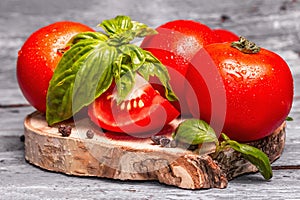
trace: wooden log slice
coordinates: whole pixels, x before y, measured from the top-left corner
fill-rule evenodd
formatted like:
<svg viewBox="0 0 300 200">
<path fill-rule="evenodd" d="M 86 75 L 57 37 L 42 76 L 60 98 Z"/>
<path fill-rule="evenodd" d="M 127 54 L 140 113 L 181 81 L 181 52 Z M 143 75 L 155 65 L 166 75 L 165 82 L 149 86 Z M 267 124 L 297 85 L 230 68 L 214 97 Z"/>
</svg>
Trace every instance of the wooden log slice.
<svg viewBox="0 0 300 200">
<path fill-rule="evenodd" d="M 123 140 L 122 137 L 112 139 L 109 134 L 105 133 L 93 126 L 87 118 L 80 119 L 75 122 L 68 122 L 68 125 L 72 126 L 72 131 L 70 137 L 63 137 L 58 131 L 58 127 L 49 127 L 46 122 L 44 116 L 38 112 L 34 112 L 26 117 L 24 122 L 25 130 L 25 157 L 28 162 L 47 170 L 78 176 L 92 176 L 123 180 L 156 180 L 162 183 L 188 189 L 213 188 L 225 188 L 230 180 L 239 175 L 252 172 L 256 172 L 257 168 L 247 161 L 243 159 L 239 153 L 235 152 L 231 149 L 227 149 L 219 154 L 211 157 L 215 150 L 215 146 L 211 144 L 205 144 L 201 150 L 196 152 L 180 148 L 165 148 L 155 144 L 148 138 L 136 138 L 129 140 Z M 258 147 L 268 154 L 271 162 L 277 159 L 281 154 L 283 150 L 285 141 L 285 123 L 270 136 L 262 140 L 250 144 Z"/>
</svg>

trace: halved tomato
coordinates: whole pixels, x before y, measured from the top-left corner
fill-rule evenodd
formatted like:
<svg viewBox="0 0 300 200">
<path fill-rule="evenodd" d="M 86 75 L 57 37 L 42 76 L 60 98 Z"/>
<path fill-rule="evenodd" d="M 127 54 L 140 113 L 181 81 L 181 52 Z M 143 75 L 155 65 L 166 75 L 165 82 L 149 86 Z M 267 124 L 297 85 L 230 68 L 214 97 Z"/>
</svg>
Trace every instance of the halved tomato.
<svg viewBox="0 0 300 200">
<path fill-rule="evenodd" d="M 144 134 L 151 131 L 159 131 L 167 124 L 179 116 L 179 112 L 173 107 L 171 103 L 160 95 L 146 80 L 139 76 L 136 76 L 135 85 L 131 92 L 125 100 L 119 104 L 117 102 L 117 91 L 114 83 L 113 85 L 90 105 L 88 113 L 91 120 L 100 127 L 106 130 L 116 132 L 121 132 L 129 134 Z"/>
</svg>

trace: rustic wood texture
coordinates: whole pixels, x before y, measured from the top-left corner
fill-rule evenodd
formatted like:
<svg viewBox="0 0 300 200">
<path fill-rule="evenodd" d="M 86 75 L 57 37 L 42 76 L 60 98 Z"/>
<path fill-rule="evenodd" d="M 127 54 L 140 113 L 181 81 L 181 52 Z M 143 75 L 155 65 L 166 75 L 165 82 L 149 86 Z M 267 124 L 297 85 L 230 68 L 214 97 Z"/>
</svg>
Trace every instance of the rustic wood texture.
<svg viewBox="0 0 300 200">
<path fill-rule="evenodd" d="M 45 119 L 44 115 L 38 112 L 34 112 L 26 117 L 24 122 L 25 134 L 25 157 L 28 162 L 47 170 L 78 176 L 92 176 L 123 180 L 143 180 L 147 181 L 155 180 L 165 184 L 187 189 L 219 188 L 223 188 L 227 187 L 228 181 L 240 175 L 252 172 L 257 172 L 257 168 L 247 161 L 238 153 L 229 148 L 220 152 L 214 156 L 215 150 L 215 145 L 209 143 L 198 152 L 193 152 L 183 148 L 164 148 L 153 144 L 150 138 L 136 139 L 134 141 L 122 140 L 112 140 L 108 138 L 101 132 L 97 129 L 91 130 L 91 123 L 88 118 L 83 118 L 76 123 L 70 122 L 64 125 L 71 126 L 72 130 L 70 136 L 64 137 L 59 132 L 58 127 L 49 127 Z M 251 145 L 261 149 L 269 156 L 270 162 L 273 162 L 280 157 L 284 148 L 285 140 L 285 123 L 270 136 L 262 140 L 252 142 Z M 88 131 L 93 132 L 93 137 L 89 139 L 86 135 Z"/>
<path fill-rule="evenodd" d="M 299 55 L 300 49 L 300 2 L 296 0 L 259 0 L 247 1 L 225 0 L 198 1 L 190 0 L 183 1 L 175 0 L 160 0 L 144 1 L 126 0 L 122 1 L 112 0 L 91 1 L 45 0 L 0 0 L 0 7 L 0 144 L 0 199 L 140 199 L 277 199 L 300 199 L 300 172 L 300 133 L 300 72 L 299 67 L 300 59 Z M 294 122 L 287 122 L 287 128 L 286 145 L 282 156 L 272 164 L 274 177 L 269 181 L 264 181 L 259 174 L 244 175 L 231 181 L 226 189 L 216 189 L 191 191 L 163 185 L 153 182 L 136 181 L 126 182 L 114 180 L 93 178 L 81 178 L 45 171 L 35 167 L 26 162 L 24 158 L 24 145 L 20 138 L 24 131 L 23 122 L 25 116 L 35 110 L 31 107 L 23 104 L 28 104 L 19 91 L 15 74 L 15 66 L 18 50 L 29 34 L 38 28 L 52 22 L 60 20 L 72 20 L 82 22 L 94 27 L 103 19 L 111 18 L 119 14 L 126 14 L 153 27 L 157 26 L 167 21 L 180 18 L 200 20 L 214 28 L 222 27 L 230 29 L 240 35 L 244 35 L 250 38 L 258 44 L 279 54 L 288 62 L 294 76 L 295 94 L 293 107 L 290 115 L 294 118 Z"/>
</svg>

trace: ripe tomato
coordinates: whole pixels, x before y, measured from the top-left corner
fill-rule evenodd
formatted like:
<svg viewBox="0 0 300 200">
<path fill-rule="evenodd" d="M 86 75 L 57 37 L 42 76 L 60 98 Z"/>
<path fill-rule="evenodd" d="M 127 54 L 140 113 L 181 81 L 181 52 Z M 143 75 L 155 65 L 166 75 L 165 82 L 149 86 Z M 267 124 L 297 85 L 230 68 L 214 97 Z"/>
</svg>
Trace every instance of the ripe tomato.
<svg viewBox="0 0 300 200">
<path fill-rule="evenodd" d="M 218 39 L 218 40 L 220 43 L 225 42 L 232 42 L 237 41 L 239 40 L 239 36 L 238 36 L 234 33 L 230 31 L 223 29 L 214 29 L 213 31 Z"/>
<path fill-rule="evenodd" d="M 164 126 L 177 117 L 178 117 L 179 113 L 168 100 L 159 95 L 147 81 L 140 76 L 136 76 L 136 82 L 134 87 L 126 100 L 119 105 L 116 100 L 117 96 L 114 84 L 104 93 L 92 103 L 89 107 L 88 113 L 90 118 L 95 124 L 104 129 L 115 132 L 121 132 L 135 135 L 140 134 L 144 134 L 150 131 L 161 130 Z"/>
<path fill-rule="evenodd" d="M 49 82 L 53 76 L 53 72 L 57 65 L 60 59 L 68 41 L 75 35 L 81 32 L 93 31 L 92 29 L 85 25 L 79 23 L 66 21 L 61 21 L 49 25 L 38 30 L 31 35 L 25 42 L 18 54 L 17 67 L 17 77 L 20 88 L 24 95 L 31 105 L 41 112 L 46 112 L 46 98 Z"/>
<path fill-rule="evenodd" d="M 156 30 L 158 34 L 151 36 L 146 37 L 142 42 L 141 47 L 149 51 L 163 63 L 167 68 L 171 79 L 170 83 L 177 96 L 179 97 L 180 102 L 173 103 L 176 107 L 184 115 L 189 113 L 185 100 L 184 92 L 185 78 L 186 71 L 190 61 L 199 50 L 201 48 L 206 45 L 217 42 L 215 35 L 209 27 L 201 23 L 191 20 L 174 20 L 158 27 Z M 156 85 L 153 86 L 160 91 L 161 91 L 160 87 Z"/>
<path fill-rule="evenodd" d="M 260 139 L 270 134 L 284 122 L 292 106 L 293 94 L 293 79 L 289 68 L 286 62 L 278 55 L 270 51 L 261 48 L 258 54 L 246 54 L 235 48 L 231 47 L 231 43 L 219 43 L 206 46 L 198 52 L 192 61 L 192 65 L 189 68 L 186 77 L 194 89 L 187 91 L 188 106 L 194 117 L 200 118 L 210 123 L 213 127 L 219 126 L 218 129 L 226 134 L 232 139 L 244 142 Z M 188 98 L 192 94 L 196 93 L 197 99 Z"/>
</svg>

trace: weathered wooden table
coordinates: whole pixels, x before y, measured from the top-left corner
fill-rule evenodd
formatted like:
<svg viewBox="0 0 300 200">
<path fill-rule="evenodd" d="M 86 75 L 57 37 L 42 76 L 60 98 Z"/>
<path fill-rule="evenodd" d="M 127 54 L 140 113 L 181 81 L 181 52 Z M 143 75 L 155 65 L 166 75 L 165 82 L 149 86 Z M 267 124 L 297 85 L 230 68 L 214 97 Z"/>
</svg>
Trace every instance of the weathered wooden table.
<svg viewBox="0 0 300 200">
<path fill-rule="evenodd" d="M 113 0 L 87 0 L 83 1 L 51 0 L 0 0 L 0 7 L 0 195 L 0 199 L 193 199 L 300 199 L 300 68 L 300 2 L 295 0 L 258 0 L 248 1 L 224 0 L 196 1 L 162 0 L 143 1 L 125 0 L 121 1 Z M 174 19 L 191 19 L 198 20 L 214 28 L 227 28 L 241 35 L 246 36 L 258 44 L 279 54 L 288 62 L 293 73 L 295 84 L 295 94 L 293 108 L 289 116 L 294 118 L 294 122 L 288 122 L 286 147 L 282 157 L 273 164 L 273 178 L 266 183 L 259 174 L 244 175 L 230 182 L 226 189 L 215 189 L 191 191 L 163 185 L 156 182 L 125 182 L 113 180 L 94 178 L 81 178 L 45 171 L 26 162 L 24 158 L 24 146 L 20 138 L 23 133 L 23 118 L 35 110 L 28 104 L 19 90 L 15 74 L 15 67 L 18 50 L 29 35 L 38 28 L 59 20 L 66 20 L 79 21 L 94 28 L 101 20 L 114 17 L 120 14 L 130 15 L 134 20 L 143 22 L 153 27 Z"/>
</svg>

